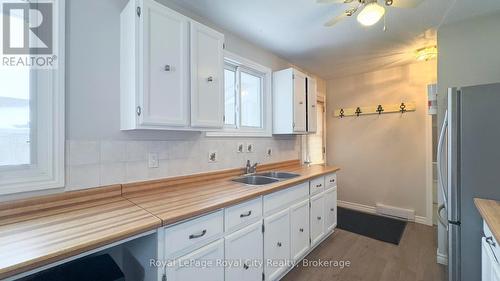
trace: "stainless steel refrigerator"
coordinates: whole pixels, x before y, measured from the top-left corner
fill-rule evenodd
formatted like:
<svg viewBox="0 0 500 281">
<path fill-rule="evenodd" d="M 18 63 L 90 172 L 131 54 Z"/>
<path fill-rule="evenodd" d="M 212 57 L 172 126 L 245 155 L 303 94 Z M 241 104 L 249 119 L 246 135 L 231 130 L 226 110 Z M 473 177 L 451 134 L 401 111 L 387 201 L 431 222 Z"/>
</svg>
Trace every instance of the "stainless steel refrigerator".
<svg viewBox="0 0 500 281">
<path fill-rule="evenodd" d="M 448 108 L 439 139 L 438 154 L 438 172 L 441 185 L 445 187 L 441 189 L 444 204 L 439 208 L 439 218 L 441 223 L 445 224 L 448 230 L 448 277 L 450 281 L 481 281 L 481 252 L 482 220 L 474 205 L 473 198 L 483 198 L 500 200 L 500 84 L 484 85 L 449 89 L 448 96 Z"/>
</svg>

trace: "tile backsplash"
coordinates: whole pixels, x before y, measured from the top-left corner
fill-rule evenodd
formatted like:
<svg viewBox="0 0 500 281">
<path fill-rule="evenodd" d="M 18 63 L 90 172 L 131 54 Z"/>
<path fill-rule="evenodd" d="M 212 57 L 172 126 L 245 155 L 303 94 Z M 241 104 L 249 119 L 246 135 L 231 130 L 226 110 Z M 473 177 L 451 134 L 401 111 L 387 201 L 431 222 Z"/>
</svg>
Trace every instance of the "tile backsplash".
<svg viewBox="0 0 500 281">
<path fill-rule="evenodd" d="M 204 138 L 200 140 L 178 141 L 122 141 L 106 140 L 98 141 L 66 140 L 66 190 L 75 190 L 107 185 L 156 179 L 231 168 L 244 167 L 247 159 L 253 162 L 265 163 L 297 159 L 300 151 L 299 138 L 292 137 L 279 139 L 271 138 L 252 139 L 248 141 L 240 139 L 218 139 Z M 158 168 L 149 168 L 148 159 L 150 154 L 158 155 Z M 252 153 L 238 152 L 238 146 L 243 143 L 250 144 L 254 147 Z M 217 152 L 216 162 L 209 162 L 209 152 Z M 267 155 L 268 149 L 272 149 L 272 156 Z"/>
</svg>

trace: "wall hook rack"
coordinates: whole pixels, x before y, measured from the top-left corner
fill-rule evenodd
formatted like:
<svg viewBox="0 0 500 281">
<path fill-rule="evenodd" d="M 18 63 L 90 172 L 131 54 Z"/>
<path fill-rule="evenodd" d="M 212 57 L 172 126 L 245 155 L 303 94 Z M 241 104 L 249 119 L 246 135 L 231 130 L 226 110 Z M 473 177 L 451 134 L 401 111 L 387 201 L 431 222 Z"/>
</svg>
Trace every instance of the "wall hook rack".
<svg viewBox="0 0 500 281">
<path fill-rule="evenodd" d="M 416 111 L 416 106 L 414 102 L 404 102 L 396 104 L 379 104 L 376 106 L 357 107 L 349 108 L 341 108 L 334 111 L 334 116 L 342 118 L 350 116 L 354 116 L 358 117 L 364 115 L 379 114 L 377 115 L 392 113 L 399 113 L 404 114 L 404 113 Z"/>
</svg>

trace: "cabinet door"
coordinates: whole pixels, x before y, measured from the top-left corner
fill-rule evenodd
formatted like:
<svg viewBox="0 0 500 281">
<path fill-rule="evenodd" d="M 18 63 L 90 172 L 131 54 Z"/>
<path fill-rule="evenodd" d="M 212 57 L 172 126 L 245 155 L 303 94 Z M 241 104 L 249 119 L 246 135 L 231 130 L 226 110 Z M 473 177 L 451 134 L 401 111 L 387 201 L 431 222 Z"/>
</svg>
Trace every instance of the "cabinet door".
<svg viewBox="0 0 500 281">
<path fill-rule="evenodd" d="M 305 75 L 297 71 L 294 71 L 293 78 L 294 112 L 294 132 L 306 132 L 306 79 Z"/>
<path fill-rule="evenodd" d="M 252 281 L 261 279 L 263 270 L 262 266 L 263 256 L 263 244 L 262 221 L 258 222 L 227 236 L 225 239 L 225 259 L 230 264 L 226 264 L 225 273 L 225 281 Z"/>
<path fill-rule="evenodd" d="M 168 266 L 166 270 L 167 280 L 172 281 L 184 281 L 188 280 L 211 281 L 217 281 L 224 280 L 224 267 L 217 265 L 217 260 L 223 260 L 224 256 L 224 240 L 221 239 L 191 253 L 176 260 L 174 266 Z"/>
<path fill-rule="evenodd" d="M 337 188 L 335 187 L 330 189 L 325 192 L 325 207 L 324 211 L 325 217 L 325 226 L 326 232 L 329 232 L 336 227 L 337 223 Z"/>
<path fill-rule="evenodd" d="M 264 219 L 265 232 L 264 233 L 264 254 L 265 274 L 266 280 L 275 280 L 286 271 L 289 265 L 290 255 L 290 223 L 289 208 Z"/>
<path fill-rule="evenodd" d="M 291 236 L 291 257 L 294 262 L 296 262 L 301 259 L 310 248 L 309 218 L 309 199 L 295 205 L 290 208 L 291 222 L 290 226 Z"/>
<path fill-rule="evenodd" d="M 224 64 L 223 57 L 223 50 L 224 36 L 220 33 L 196 22 L 191 22 L 191 125 L 195 127 L 216 128 L 221 128 L 223 125 L 224 106 L 223 73 Z"/>
<path fill-rule="evenodd" d="M 316 133 L 317 129 L 317 83 L 315 79 L 308 77 L 307 80 L 307 101 L 308 99 L 307 106 L 307 131 L 310 133 Z"/>
<path fill-rule="evenodd" d="M 324 225 L 324 194 L 322 193 L 311 198 L 310 222 L 311 245 L 315 245 L 322 239 L 325 234 Z"/>
<path fill-rule="evenodd" d="M 139 97 L 138 120 L 140 125 L 157 126 L 188 126 L 188 99 L 189 95 L 188 88 L 189 75 L 188 54 L 189 49 L 188 42 L 188 22 L 187 18 L 151 0 L 145 0 L 141 19 L 143 44 L 142 68 L 139 72 L 143 71 L 142 82 L 143 88 Z"/>
</svg>

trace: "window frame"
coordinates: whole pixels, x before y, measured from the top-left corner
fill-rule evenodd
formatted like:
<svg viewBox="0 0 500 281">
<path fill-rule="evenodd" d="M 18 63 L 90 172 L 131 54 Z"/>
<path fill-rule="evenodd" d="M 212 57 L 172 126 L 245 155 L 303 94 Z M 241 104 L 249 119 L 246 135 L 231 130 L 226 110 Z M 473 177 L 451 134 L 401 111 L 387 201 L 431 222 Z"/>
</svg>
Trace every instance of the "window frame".
<svg viewBox="0 0 500 281">
<path fill-rule="evenodd" d="M 221 130 L 208 132 L 205 134 L 210 137 L 272 137 L 272 70 L 269 68 L 225 50 L 224 53 L 224 69 L 226 69 L 226 65 L 231 65 L 235 67 L 237 79 L 237 93 L 235 93 L 236 101 L 236 118 L 235 116 L 236 125 L 226 125 L 225 123 Z M 241 95 L 239 94 L 240 88 L 239 81 L 241 76 L 240 71 L 253 75 L 259 76 L 262 78 L 261 89 L 261 128 L 253 127 L 241 126 L 241 107 L 240 109 Z"/>
<path fill-rule="evenodd" d="M 0 196 L 4 195 L 36 191 L 59 188 L 63 188 L 65 184 L 65 169 L 64 165 L 65 143 L 65 31 L 65 1 L 53 1 L 56 6 L 57 15 L 54 20 L 58 29 L 56 40 L 58 55 L 58 68 L 49 70 L 32 70 L 30 77 L 30 86 L 36 89 L 36 97 L 30 101 L 34 106 L 30 110 L 30 115 L 37 116 L 31 120 L 35 123 L 30 126 L 30 134 L 37 137 L 31 137 L 34 149 L 29 149 L 33 159 L 37 160 L 33 163 L 14 166 L 6 166 L 0 167 Z M 35 96 L 30 91 L 30 97 Z"/>
</svg>

